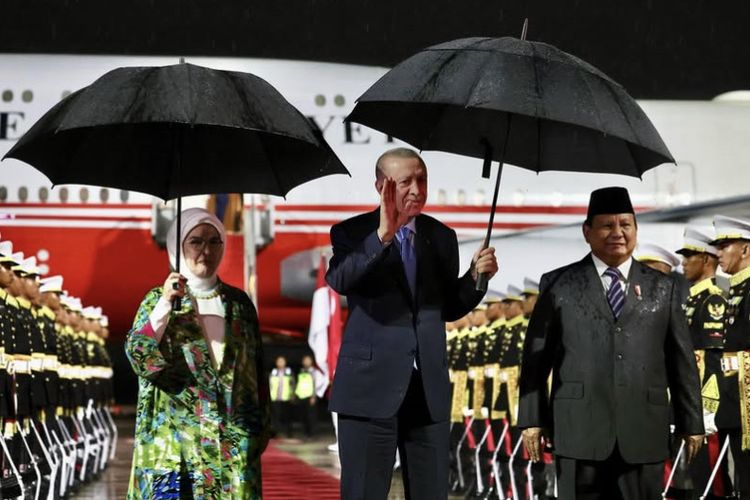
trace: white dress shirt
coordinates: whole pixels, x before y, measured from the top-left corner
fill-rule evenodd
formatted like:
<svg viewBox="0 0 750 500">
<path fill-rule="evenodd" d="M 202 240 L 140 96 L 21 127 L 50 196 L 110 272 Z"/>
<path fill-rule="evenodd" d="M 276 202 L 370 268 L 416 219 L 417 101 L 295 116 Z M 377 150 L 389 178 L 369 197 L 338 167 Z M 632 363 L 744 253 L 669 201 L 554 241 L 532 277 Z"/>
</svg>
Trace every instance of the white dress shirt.
<svg viewBox="0 0 750 500">
<path fill-rule="evenodd" d="M 603 288 L 604 295 L 606 295 L 611 283 L 611 277 L 603 275 L 610 266 L 605 263 L 592 253 L 591 255 L 598 275 L 599 275 Z M 627 293 L 627 288 L 628 284 L 627 280 L 633 260 L 631 256 L 619 266 L 616 267 L 619 271 L 621 275 L 619 281 L 624 293 Z"/>
</svg>

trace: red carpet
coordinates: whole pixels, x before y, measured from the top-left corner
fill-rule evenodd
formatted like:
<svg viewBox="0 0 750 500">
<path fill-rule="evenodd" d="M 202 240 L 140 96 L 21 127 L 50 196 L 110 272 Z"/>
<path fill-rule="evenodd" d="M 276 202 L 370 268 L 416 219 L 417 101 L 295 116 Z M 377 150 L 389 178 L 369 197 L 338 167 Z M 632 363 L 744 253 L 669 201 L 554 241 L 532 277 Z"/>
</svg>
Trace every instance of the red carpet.
<svg viewBox="0 0 750 500">
<path fill-rule="evenodd" d="M 278 500 L 282 499 L 297 500 L 307 499 L 322 500 L 339 500 L 339 481 L 335 478 L 297 458 L 276 448 L 273 444 L 270 444 L 262 456 L 263 500 Z"/>
</svg>

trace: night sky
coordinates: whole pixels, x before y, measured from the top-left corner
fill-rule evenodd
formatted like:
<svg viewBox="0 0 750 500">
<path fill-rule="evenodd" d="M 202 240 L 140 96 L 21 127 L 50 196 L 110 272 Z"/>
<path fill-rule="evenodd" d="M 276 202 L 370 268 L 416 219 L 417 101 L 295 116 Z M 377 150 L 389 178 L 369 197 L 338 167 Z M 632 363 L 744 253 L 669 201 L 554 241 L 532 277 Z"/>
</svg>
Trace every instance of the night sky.
<svg viewBox="0 0 750 500">
<path fill-rule="evenodd" d="M 531 18 L 528 39 L 548 42 L 595 65 L 621 84 L 635 97 L 645 99 L 708 99 L 730 90 L 750 89 L 750 2 L 743 0 L 714 1 L 566 0 L 522 2 L 479 0 L 296 0 L 251 1 L 223 0 L 214 2 L 190 0 L 3 0 L 0 4 L 0 52 L 109 54 L 202 55 L 299 59 L 390 66 L 429 45 L 467 36 L 519 36 L 524 17 Z"/>
</svg>

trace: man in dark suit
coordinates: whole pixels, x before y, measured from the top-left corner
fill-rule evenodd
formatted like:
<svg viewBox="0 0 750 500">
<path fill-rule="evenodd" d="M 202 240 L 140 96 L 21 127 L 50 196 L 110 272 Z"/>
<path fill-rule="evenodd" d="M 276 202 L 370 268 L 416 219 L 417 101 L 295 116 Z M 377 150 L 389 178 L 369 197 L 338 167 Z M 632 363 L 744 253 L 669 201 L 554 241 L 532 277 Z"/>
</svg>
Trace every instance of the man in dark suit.
<svg viewBox="0 0 750 500">
<path fill-rule="evenodd" d="M 592 251 L 583 260 L 543 275 L 541 293 L 532 316 L 525 341 L 520 382 L 521 397 L 518 423 L 531 459 L 537 461 L 541 458 L 543 433 L 549 430 L 556 457 L 559 499 L 660 499 L 665 459 L 669 448 L 669 399 L 674 407 L 676 433 L 685 439 L 687 459 L 692 459 L 703 441 L 703 426 L 699 380 L 690 336 L 674 278 L 651 269 L 631 258 L 637 237 L 637 223 L 627 191 L 623 188 L 603 188 L 592 193 L 583 234 Z M 551 394 L 548 390 L 548 376 L 552 375 Z"/>
<path fill-rule="evenodd" d="M 461 318 L 482 299 L 483 293 L 474 290 L 477 273 L 496 274 L 497 266 L 493 248 L 482 249 L 475 254 L 469 271 L 459 278 L 459 256 L 455 232 L 431 217 L 421 214 L 427 196 L 427 169 L 420 156 L 410 149 L 398 148 L 386 152 L 376 162 L 376 184 L 381 200 L 379 209 L 349 219 L 331 227 L 333 252 L 326 278 L 331 288 L 348 297 L 349 314 L 332 388 L 330 409 L 339 413 L 339 449 L 342 468 L 341 493 L 343 499 L 385 499 L 389 490 L 396 448 L 400 455 L 406 498 L 431 500 L 447 498 L 450 391 L 445 340 L 445 322 Z"/>
</svg>

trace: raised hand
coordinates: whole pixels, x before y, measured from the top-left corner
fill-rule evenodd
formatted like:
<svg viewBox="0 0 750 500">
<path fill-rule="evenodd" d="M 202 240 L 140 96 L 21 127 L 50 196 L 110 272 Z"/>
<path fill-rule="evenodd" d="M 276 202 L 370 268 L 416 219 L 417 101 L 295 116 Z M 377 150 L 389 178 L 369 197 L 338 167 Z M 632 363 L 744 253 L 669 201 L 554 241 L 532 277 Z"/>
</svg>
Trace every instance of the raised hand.
<svg viewBox="0 0 750 500">
<path fill-rule="evenodd" d="M 387 177 L 383 180 L 381 191 L 380 218 L 380 222 L 378 230 L 378 236 L 383 243 L 391 241 L 400 227 L 404 225 L 408 219 L 408 215 L 399 211 L 396 196 L 396 181 L 391 178 Z"/>
</svg>

